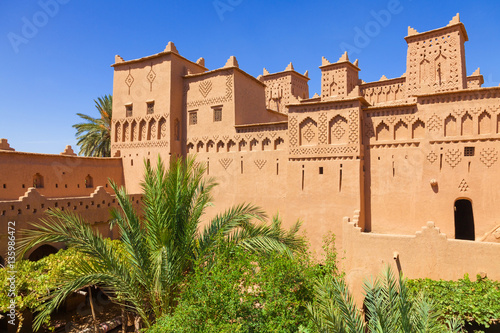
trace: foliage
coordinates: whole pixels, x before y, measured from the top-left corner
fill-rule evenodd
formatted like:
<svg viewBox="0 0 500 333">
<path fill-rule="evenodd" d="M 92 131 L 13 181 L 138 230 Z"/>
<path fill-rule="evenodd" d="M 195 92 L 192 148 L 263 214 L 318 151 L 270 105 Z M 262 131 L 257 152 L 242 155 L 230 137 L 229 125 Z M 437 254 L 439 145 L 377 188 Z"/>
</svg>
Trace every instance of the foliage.
<svg viewBox="0 0 500 333">
<path fill-rule="evenodd" d="M 464 278 L 457 281 L 450 281 L 423 279 L 409 280 L 408 284 L 411 296 L 423 292 L 429 297 L 435 300 L 435 307 L 442 312 L 443 317 L 446 319 L 457 317 L 464 321 L 473 322 L 488 328 L 492 322 L 500 320 L 500 282 L 491 280 L 478 276 L 476 281 L 472 282 L 467 274 Z"/>
<path fill-rule="evenodd" d="M 105 95 L 94 100 L 96 109 L 98 110 L 100 117 L 98 118 L 94 118 L 85 114 L 77 113 L 77 115 L 87 122 L 84 122 L 73 125 L 76 130 L 77 144 L 80 148 L 79 155 L 98 157 L 109 157 L 111 154 L 111 130 L 112 108 L 112 95 Z"/>
<path fill-rule="evenodd" d="M 218 332 L 314 332 L 314 326 L 307 313 L 306 303 L 313 300 L 314 279 L 326 274 L 331 275 L 332 269 L 336 271 L 336 263 L 327 261 L 320 267 L 309 253 L 298 254 L 293 257 L 274 252 L 268 255 L 261 255 L 257 253 L 250 253 L 245 249 L 228 246 L 217 250 L 217 261 L 211 268 L 203 261 L 198 261 L 195 266 L 195 272 L 187 280 L 180 295 L 179 304 L 172 315 L 168 315 L 159 320 L 147 333 Z M 337 260 L 329 242 L 326 248 L 330 247 L 326 257 L 331 260 Z"/>
<path fill-rule="evenodd" d="M 173 160 L 167 172 L 160 158 L 155 169 L 147 162 L 143 185 L 143 203 L 141 213 L 135 210 L 132 202 L 124 189 L 112 184 L 121 210 L 113 210 L 112 215 L 121 235 L 122 249 L 109 245 L 97 230 L 79 216 L 67 211 L 55 210 L 49 211 L 49 217 L 34 225 L 34 229 L 25 231 L 24 238 L 19 242 L 24 250 L 43 243 L 64 242 L 87 256 L 86 260 L 77 259 L 73 268 L 62 277 L 58 289 L 52 292 L 49 300 L 33 322 L 36 329 L 46 318 L 72 291 L 91 285 L 98 285 L 117 303 L 124 305 L 142 319 L 147 328 L 159 317 L 172 311 L 179 287 L 185 276 L 192 271 L 193 263 L 199 260 L 214 263 L 214 249 L 229 242 L 245 249 L 263 253 L 275 251 L 288 254 L 304 248 L 304 240 L 297 236 L 299 221 L 286 232 L 281 227 L 281 220 L 274 218 L 271 225 L 264 224 L 265 215 L 259 208 L 249 205 L 238 205 L 217 216 L 208 223 L 203 230 L 199 230 L 202 215 L 211 200 L 210 191 L 216 184 L 213 179 L 204 179 L 205 168 L 192 158 Z M 252 224 L 252 219 L 261 220 L 260 224 Z"/>
<path fill-rule="evenodd" d="M 26 310 L 33 312 L 43 303 L 43 299 L 48 296 L 49 292 L 57 287 L 58 277 L 67 273 L 77 261 L 84 260 L 84 257 L 74 249 L 62 250 L 43 258 L 38 261 L 34 262 L 27 260 L 21 260 L 16 262 L 15 270 L 16 302 L 16 315 L 21 322 L 22 327 L 22 312 Z M 8 312 L 8 307 L 10 300 L 8 295 L 9 285 L 8 277 L 11 277 L 10 269 L 2 268 L 0 271 L 0 284 L 1 288 L 0 297 L 0 312 Z M 48 323 L 51 317 L 46 317 L 43 323 Z"/>
<path fill-rule="evenodd" d="M 364 286 L 365 296 L 365 321 L 356 306 L 343 278 L 327 275 L 317 280 L 315 288 L 315 300 L 308 304 L 308 309 L 316 326 L 321 333 L 344 333 L 385 332 L 389 333 L 404 332 L 460 332 L 460 327 L 442 324 L 438 319 L 440 314 L 434 307 L 432 302 L 422 296 L 411 298 L 408 291 L 407 280 L 401 276 L 397 280 L 389 267 L 383 274 L 372 282 L 365 282 Z"/>
</svg>

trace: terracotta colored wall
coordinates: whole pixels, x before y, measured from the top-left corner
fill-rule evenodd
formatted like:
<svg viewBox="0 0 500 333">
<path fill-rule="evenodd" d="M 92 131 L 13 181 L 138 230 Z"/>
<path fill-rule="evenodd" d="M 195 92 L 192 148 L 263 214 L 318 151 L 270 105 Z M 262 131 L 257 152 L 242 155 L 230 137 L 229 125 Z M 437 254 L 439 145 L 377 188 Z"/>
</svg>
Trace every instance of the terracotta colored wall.
<svg viewBox="0 0 500 333">
<path fill-rule="evenodd" d="M 34 177 L 37 173 L 43 177 L 43 187 L 37 186 L 40 193 L 47 197 L 64 197 L 87 196 L 95 190 L 97 186 L 103 186 L 108 192 L 112 191 L 108 184 L 108 178 L 112 179 L 120 185 L 124 184 L 124 179 L 121 160 L 110 158 L 94 158 L 70 156 L 41 154 L 4 151 L 0 151 L 0 196 L 0 200 L 16 199 L 25 194 L 29 187 L 34 187 Z M 92 178 L 92 185 L 86 184 L 85 179 L 89 174 Z"/>
<path fill-rule="evenodd" d="M 365 154 L 367 175 L 366 184 L 368 221 L 372 231 L 384 233 L 411 234 L 423 221 L 432 220 L 450 237 L 454 237 L 454 203 L 456 199 L 466 198 L 472 201 L 475 225 L 475 235 L 477 240 L 500 224 L 496 218 L 500 213 L 500 209 L 494 203 L 499 197 L 498 188 L 498 142 L 500 138 L 497 123 L 497 115 L 500 110 L 500 88 L 488 88 L 482 90 L 454 92 L 437 96 L 419 97 L 417 104 L 413 106 L 378 109 L 368 109 L 365 113 Z M 465 156 L 465 147 L 474 147 L 474 156 Z M 430 184 L 432 179 L 437 180 L 437 187 Z"/>
<path fill-rule="evenodd" d="M 436 227 L 433 222 L 421 223 L 426 225 L 411 235 L 388 235 L 373 233 L 363 233 L 360 228 L 356 227 L 357 218 L 354 217 L 352 222 L 345 218 L 343 224 L 343 247 L 345 258 L 341 261 L 344 269 L 347 273 L 346 278 L 359 305 L 362 303 L 362 286 L 364 279 L 379 275 L 387 264 L 397 273 L 400 268 L 407 278 L 424 278 L 454 280 L 461 278 L 467 273 L 473 278 L 480 273 L 486 273 L 489 279 L 500 280 L 500 266 L 492 264 L 492 258 L 496 258 L 500 252 L 500 244 L 467 241 L 450 239 Z M 396 251 L 399 260 L 394 259 Z"/>
<path fill-rule="evenodd" d="M 26 228 L 30 228 L 29 223 L 37 222 L 41 219 L 47 217 L 44 212 L 48 209 L 55 208 L 79 214 L 95 228 L 96 228 L 106 237 L 112 237 L 117 236 L 116 229 L 112 231 L 109 230 L 110 209 L 119 207 L 113 195 L 109 194 L 102 186 L 98 186 L 90 195 L 84 195 L 76 197 L 62 196 L 58 198 L 49 198 L 41 195 L 38 189 L 32 188 L 27 189 L 26 194 L 15 200 L 8 200 L 0 201 L 0 226 L 2 229 L 0 236 L 0 256 L 5 257 L 7 246 L 7 226 L 9 221 L 15 222 L 16 236 L 16 241 L 19 242 L 21 238 L 20 231 Z M 132 196 L 134 202 L 137 207 L 140 203 L 140 196 Z M 55 244 L 56 248 L 60 248 L 63 244 Z M 28 255 L 36 249 L 34 249 L 26 254 Z"/>
</svg>

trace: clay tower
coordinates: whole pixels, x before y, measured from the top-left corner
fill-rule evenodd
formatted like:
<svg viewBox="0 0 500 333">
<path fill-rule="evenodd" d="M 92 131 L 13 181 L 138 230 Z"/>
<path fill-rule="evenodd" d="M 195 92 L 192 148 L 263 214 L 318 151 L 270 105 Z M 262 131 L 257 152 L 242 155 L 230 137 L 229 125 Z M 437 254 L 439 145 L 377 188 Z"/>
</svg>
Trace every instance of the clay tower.
<svg viewBox="0 0 500 333">
<path fill-rule="evenodd" d="M 358 63 L 357 59 L 354 63 L 350 62 L 346 51 L 336 63 L 330 63 L 326 58 L 322 57 L 322 66 L 318 67 L 322 70 L 322 81 L 321 96 L 322 100 L 331 99 L 344 98 L 349 95 L 358 84 L 358 73 L 360 70 L 357 65 Z"/>
<path fill-rule="evenodd" d="M 408 96 L 437 92 L 441 92 L 466 89 L 467 85 L 464 45 L 468 38 L 464 25 L 460 21 L 458 13 L 449 23 L 446 27 L 433 30 L 422 33 L 418 33 L 415 29 L 408 27 L 408 36 L 404 38 L 408 42 L 407 61 L 407 79 L 406 84 Z"/>
</svg>

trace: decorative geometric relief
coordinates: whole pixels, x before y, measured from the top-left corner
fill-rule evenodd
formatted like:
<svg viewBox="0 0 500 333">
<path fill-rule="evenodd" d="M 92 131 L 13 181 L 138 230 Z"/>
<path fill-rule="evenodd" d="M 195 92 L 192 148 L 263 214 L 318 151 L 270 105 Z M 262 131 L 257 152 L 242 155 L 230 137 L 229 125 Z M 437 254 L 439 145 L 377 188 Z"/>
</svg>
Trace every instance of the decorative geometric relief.
<svg viewBox="0 0 500 333">
<path fill-rule="evenodd" d="M 336 124 L 334 128 L 332 130 L 332 136 L 336 138 L 338 140 L 340 140 L 345 133 L 345 130 L 339 125 L 341 124 Z"/>
<path fill-rule="evenodd" d="M 349 114 L 349 130 L 350 128 L 349 141 L 351 143 L 357 143 L 358 141 L 358 110 L 354 109 L 356 110 L 351 110 Z"/>
<path fill-rule="evenodd" d="M 222 165 L 225 170 L 227 170 L 228 166 L 231 164 L 232 160 L 233 159 L 227 158 L 222 158 L 224 159 L 219 159 L 220 164 Z"/>
<path fill-rule="evenodd" d="M 308 124 L 304 132 L 304 138 L 308 141 L 306 142 L 311 142 L 314 137 L 315 137 L 315 133 L 313 129 L 312 128 L 312 124 Z"/>
<path fill-rule="evenodd" d="M 488 167 L 490 167 L 497 161 L 498 157 L 498 153 L 496 149 L 494 148 L 483 148 L 481 151 L 480 155 L 480 159 L 482 163 L 483 163 Z"/>
<path fill-rule="evenodd" d="M 396 117 L 391 115 L 392 116 L 387 117 L 387 121 L 392 124 L 394 124 L 394 123 L 396 119 Z"/>
<path fill-rule="evenodd" d="M 162 118 L 159 123 L 159 128 L 158 139 L 163 139 L 166 137 L 167 131 L 167 123 L 165 119 L 163 118 Z M 178 125 L 178 120 L 177 123 Z"/>
<path fill-rule="evenodd" d="M 226 96 L 225 96 L 227 100 L 231 100 L 232 98 L 232 76 L 230 75 L 226 75 Z"/>
<path fill-rule="evenodd" d="M 256 166 L 260 169 L 262 169 L 262 168 L 266 163 L 268 161 L 264 160 L 262 160 L 258 159 L 260 160 L 255 160 L 254 162 Z"/>
<path fill-rule="evenodd" d="M 462 158 L 461 157 L 461 150 L 459 149 L 448 149 L 446 152 L 445 157 L 445 161 L 453 168 L 459 164 Z"/>
<path fill-rule="evenodd" d="M 199 86 L 199 90 L 201 94 L 202 94 L 205 99 L 211 90 L 212 88 L 212 82 L 210 81 L 202 81 Z"/>
<path fill-rule="evenodd" d="M 289 131 L 290 139 L 290 144 L 292 147 L 297 146 L 298 141 L 297 134 L 297 117 L 295 116 L 293 116 L 289 118 L 289 125 L 290 123 Z"/>
<path fill-rule="evenodd" d="M 200 100 L 196 100 L 187 102 L 186 105 L 189 108 L 194 108 L 199 107 L 203 105 L 212 105 L 221 104 L 232 100 L 232 75 L 226 73 L 226 92 L 225 96 L 222 96 L 210 98 L 204 98 Z M 212 87 L 210 82 L 210 90 L 206 92 L 207 96 L 210 91 Z M 202 91 L 201 84 L 199 85 L 200 92 Z M 204 82 L 208 82 L 210 81 L 202 81 Z"/>
<path fill-rule="evenodd" d="M 134 148 L 140 148 L 161 147 L 166 147 L 170 144 L 169 143 L 168 141 L 149 141 L 145 142 L 138 142 L 124 143 L 112 144 L 113 149 Z"/>
<path fill-rule="evenodd" d="M 327 142 L 327 118 L 326 113 L 321 113 L 319 117 L 319 131 L 318 142 L 321 144 L 326 144 Z"/>
<path fill-rule="evenodd" d="M 121 140 L 121 124 L 117 123 L 116 126 L 115 133 L 116 131 L 115 138 L 115 142 L 117 142 Z"/>
<path fill-rule="evenodd" d="M 129 69 L 129 73 L 126 78 L 125 81 L 125 82 L 129 88 L 128 90 L 128 94 L 130 94 L 130 88 L 134 81 L 134 79 L 130 72 L 130 67 Z"/>
<path fill-rule="evenodd" d="M 143 119 L 140 123 L 139 128 L 139 141 L 146 140 L 146 132 L 147 128 L 146 123 Z"/>
<path fill-rule="evenodd" d="M 310 155 L 325 154 L 336 155 L 338 154 L 343 155 L 348 154 L 352 154 L 357 152 L 357 147 L 341 146 L 335 147 L 313 147 L 295 148 L 290 150 L 291 155 Z"/>
<path fill-rule="evenodd" d="M 440 130 L 442 125 L 441 122 L 441 118 L 439 117 L 435 114 L 433 114 L 428 120 L 428 126 L 429 130 L 434 131 L 438 131 Z"/>
<path fill-rule="evenodd" d="M 372 119 L 370 118 L 368 118 L 365 123 L 365 136 L 368 138 L 374 137 L 375 135 Z"/>
<path fill-rule="evenodd" d="M 427 156 L 428 161 L 432 164 L 433 163 L 438 159 L 438 157 L 432 150 Z"/>
<path fill-rule="evenodd" d="M 125 82 L 127 85 L 127 86 L 131 87 L 132 83 L 133 85 L 134 80 L 133 76 L 129 73 L 127 77 L 126 78 Z"/>
<path fill-rule="evenodd" d="M 151 66 L 150 70 L 147 75 L 147 79 L 150 83 L 150 91 L 152 91 L 152 85 L 156 77 L 156 73 L 154 72 L 152 63 L 151 62 Z"/>
<path fill-rule="evenodd" d="M 153 83 L 156 77 L 156 73 L 153 71 L 152 66 L 147 76 L 148 81 L 151 83 Z"/>
<path fill-rule="evenodd" d="M 462 179 L 462 180 L 459 185 L 458 187 L 460 191 L 461 192 L 465 192 L 467 191 L 469 187 L 466 181 L 464 180 L 466 179 Z"/>
</svg>

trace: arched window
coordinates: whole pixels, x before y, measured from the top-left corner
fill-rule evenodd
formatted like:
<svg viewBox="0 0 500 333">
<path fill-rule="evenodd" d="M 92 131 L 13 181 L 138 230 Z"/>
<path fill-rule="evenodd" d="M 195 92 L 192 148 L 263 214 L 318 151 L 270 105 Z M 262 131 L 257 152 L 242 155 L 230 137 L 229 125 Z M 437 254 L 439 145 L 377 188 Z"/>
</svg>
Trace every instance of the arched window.
<svg viewBox="0 0 500 333">
<path fill-rule="evenodd" d="M 43 188 L 44 186 L 44 181 L 43 176 L 38 173 L 36 173 L 33 177 L 33 187 L 38 188 Z"/>
<path fill-rule="evenodd" d="M 85 187 L 88 188 L 92 188 L 93 186 L 93 178 L 89 175 L 88 174 L 85 178 Z"/>
</svg>

